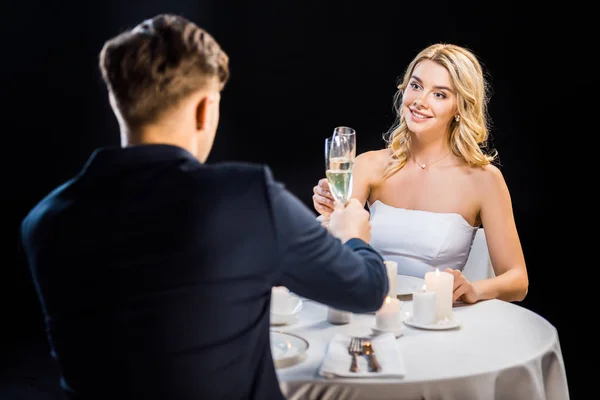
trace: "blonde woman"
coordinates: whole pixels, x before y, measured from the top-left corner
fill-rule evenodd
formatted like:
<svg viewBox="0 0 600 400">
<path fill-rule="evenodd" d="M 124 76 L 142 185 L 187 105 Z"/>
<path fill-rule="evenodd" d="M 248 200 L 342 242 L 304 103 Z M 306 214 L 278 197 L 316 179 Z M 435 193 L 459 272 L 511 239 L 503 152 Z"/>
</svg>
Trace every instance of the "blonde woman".
<svg viewBox="0 0 600 400">
<path fill-rule="evenodd" d="M 397 261 L 399 273 L 421 277 L 427 272 L 438 268 L 454 274 L 454 299 L 470 303 L 495 298 L 507 301 L 522 301 L 528 291 L 528 276 L 523 253 L 515 223 L 509 191 L 500 170 L 492 164 L 496 156 L 494 152 L 485 152 L 488 135 L 487 108 L 487 88 L 481 66 L 475 55 L 465 48 L 449 44 L 435 44 L 421 51 L 409 65 L 395 95 L 397 120 L 386 137 L 386 149 L 366 152 L 357 156 L 353 170 L 353 196 L 370 209 L 372 229 L 371 245 L 380 251 L 385 258 Z M 475 282 L 468 281 L 462 273 L 476 232 L 479 226 L 484 226 L 495 277 Z M 314 188 L 313 203 L 324 224 L 333 209 L 333 201 L 326 179 L 321 179 Z"/>
</svg>

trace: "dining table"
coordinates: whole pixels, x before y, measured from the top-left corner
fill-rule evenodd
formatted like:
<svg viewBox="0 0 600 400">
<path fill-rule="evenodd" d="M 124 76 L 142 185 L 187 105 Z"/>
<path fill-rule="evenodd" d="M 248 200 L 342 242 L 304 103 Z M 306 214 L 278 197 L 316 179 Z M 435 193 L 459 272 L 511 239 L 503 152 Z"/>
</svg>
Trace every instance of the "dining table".
<svg viewBox="0 0 600 400">
<path fill-rule="evenodd" d="M 395 337 L 401 359 L 406 371 L 403 377 L 326 377 L 318 374 L 332 339 L 340 335 L 364 337 L 374 337 L 375 313 L 353 314 L 349 323 L 337 325 L 327 321 L 327 305 L 304 298 L 300 312 L 288 324 L 271 327 L 271 332 L 296 337 L 307 345 L 285 362 L 276 364 L 276 370 L 282 392 L 287 399 L 349 400 L 354 399 L 381 400 L 385 399 L 412 400 L 493 400 L 569 400 L 568 382 L 557 329 L 547 320 L 538 314 L 516 303 L 493 299 L 470 304 L 453 303 L 452 315 L 460 324 L 450 329 L 421 329 L 402 322 L 401 331 Z M 412 315 L 412 296 L 399 296 L 403 315 Z"/>
</svg>

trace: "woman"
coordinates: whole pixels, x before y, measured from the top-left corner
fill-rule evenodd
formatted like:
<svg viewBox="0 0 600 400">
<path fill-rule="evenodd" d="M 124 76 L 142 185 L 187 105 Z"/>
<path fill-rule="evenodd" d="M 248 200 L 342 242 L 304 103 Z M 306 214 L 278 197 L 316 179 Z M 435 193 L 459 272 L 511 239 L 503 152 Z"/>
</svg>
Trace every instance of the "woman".
<svg viewBox="0 0 600 400">
<path fill-rule="evenodd" d="M 469 303 L 495 298 L 507 301 L 522 301 L 528 291 L 528 274 L 514 219 L 509 191 L 500 170 L 492 164 L 496 154 L 483 152 L 488 137 L 487 118 L 487 88 L 481 66 L 474 54 L 465 48 L 449 44 L 435 44 L 421 51 L 407 68 L 394 99 L 397 113 L 397 120 L 386 139 L 386 149 L 366 152 L 356 157 L 353 169 L 353 196 L 370 207 L 373 245 L 388 259 L 397 261 L 399 273 L 423 277 L 426 272 L 438 268 L 454 274 L 454 299 Z M 479 226 L 484 226 L 495 277 L 470 283 L 461 272 L 467 260 L 476 231 Z M 333 210 L 333 200 L 325 178 L 314 187 L 313 203 L 323 222 Z"/>
</svg>

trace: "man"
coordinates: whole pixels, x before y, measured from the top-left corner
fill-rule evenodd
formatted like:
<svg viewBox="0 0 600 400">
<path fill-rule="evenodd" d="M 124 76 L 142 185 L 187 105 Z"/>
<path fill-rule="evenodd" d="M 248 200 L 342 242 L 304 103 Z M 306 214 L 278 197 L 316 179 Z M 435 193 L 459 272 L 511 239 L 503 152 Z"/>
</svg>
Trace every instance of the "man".
<svg viewBox="0 0 600 400">
<path fill-rule="evenodd" d="M 382 257 L 367 244 L 370 239 L 369 215 L 356 200 L 332 214 L 328 232 L 315 220 L 313 213 L 271 177 L 268 167 L 238 163 L 205 165 L 218 124 L 220 93 L 229 76 L 227 55 L 209 34 L 180 16 L 160 15 L 108 41 L 100 53 L 100 66 L 111 104 L 121 127 L 123 148 L 98 148 L 78 175 L 49 194 L 28 215 L 22 223 L 23 244 L 46 318 L 49 341 L 61 372 L 61 386 L 72 399 L 271 399 L 282 398 L 270 351 L 269 318 L 271 287 L 281 285 L 301 295 L 345 311 L 370 312 L 380 308 L 389 286 Z"/>
</svg>

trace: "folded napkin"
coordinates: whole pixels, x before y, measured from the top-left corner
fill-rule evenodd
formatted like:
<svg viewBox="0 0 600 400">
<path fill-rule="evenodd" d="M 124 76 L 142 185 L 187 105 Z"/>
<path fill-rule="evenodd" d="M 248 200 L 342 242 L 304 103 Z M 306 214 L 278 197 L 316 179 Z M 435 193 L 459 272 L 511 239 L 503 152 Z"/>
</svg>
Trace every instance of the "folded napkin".
<svg viewBox="0 0 600 400">
<path fill-rule="evenodd" d="M 329 344 L 326 353 L 324 360 L 318 374 L 326 378 L 343 377 L 350 377 L 357 378 L 361 377 L 378 378 L 399 378 L 404 377 L 406 373 L 404 361 L 394 335 L 391 333 L 386 333 L 373 337 L 371 341 L 374 352 L 381 367 L 381 372 L 370 372 L 368 368 L 368 362 L 366 357 L 361 355 L 357 356 L 360 372 L 350 372 L 350 368 L 352 357 L 349 353 L 348 349 L 351 337 L 346 335 L 336 334 Z"/>
</svg>

